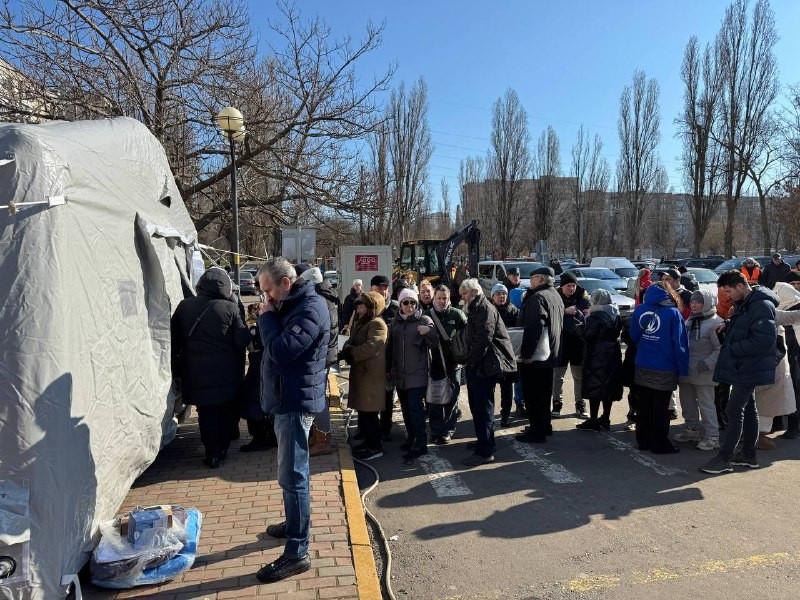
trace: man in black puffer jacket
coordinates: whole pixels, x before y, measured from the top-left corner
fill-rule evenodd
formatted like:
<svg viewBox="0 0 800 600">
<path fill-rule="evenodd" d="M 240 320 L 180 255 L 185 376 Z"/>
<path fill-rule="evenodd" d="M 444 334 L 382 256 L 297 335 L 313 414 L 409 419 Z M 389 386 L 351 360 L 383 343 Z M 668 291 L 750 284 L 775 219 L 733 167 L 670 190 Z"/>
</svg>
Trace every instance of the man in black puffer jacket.
<svg viewBox="0 0 800 600">
<path fill-rule="evenodd" d="M 243 321 L 232 290 L 232 280 L 222 268 L 212 267 L 203 274 L 197 284 L 198 296 L 184 299 L 177 307 L 171 319 L 172 357 L 173 376 L 180 379 L 184 403 L 196 406 L 202 442 L 205 448 L 205 464 L 215 469 L 226 456 L 231 439 L 232 421 L 238 420 L 237 403 L 243 381 L 245 359 L 244 352 L 251 339 L 250 331 Z"/>
<path fill-rule="evenodd" d="M 719 276 L 718 287 L 733 300 L 735 310 L 725 329 L 725 337 L 721 348 L 714 375 L 714 381 L 732 386 L 726 409 L 728 423 L 718 456 L 702 467 L 701 471 L 714 474 L 733 471 L 733 465 L 757 468 L 756 449 L 759 431 L 758 415 L 755 400 L 755 387 L 773 384 L 778 361 L 776 346 L 777 340 L 776 309 L 779 303 L 775 293 L 764 287 L 751 288 L 741 271 L 729 271 Z M 734 454 L 741 438 L 742 448 L 740 453 Z"/>
</svg>

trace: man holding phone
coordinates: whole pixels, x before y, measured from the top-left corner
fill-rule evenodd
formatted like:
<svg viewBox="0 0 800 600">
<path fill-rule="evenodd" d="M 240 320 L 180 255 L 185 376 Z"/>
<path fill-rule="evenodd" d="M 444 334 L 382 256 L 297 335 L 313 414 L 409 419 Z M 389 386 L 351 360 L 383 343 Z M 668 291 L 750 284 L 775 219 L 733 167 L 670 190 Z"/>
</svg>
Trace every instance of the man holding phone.
<svg viewBox="0 0 800 600">
<path fill-rule="evenodd" d="M 278 444 L 277 454 L 278 480 L 283 491 L 285 521 L 266 528 L 269 536 L 287 539 L 283 555 L 258 571 L 257 578 L 264 583 L 274 582 L 309 570 L 311 566 L 308 553 L 310 522 L 309 459 L 308 434 L 315 415 L 324 409 L 326 401 L 326 359 L 330 334 L 330 315 L 324 299 L 318 295 L 312 282 L 298 279 L 294 267 L 283 257 L 270 260 L 259 269 L 258 278 L 262 295 L 259 323 L 264 349 L 262 361 L 262 409 L 273 416 Z"/>
</svg>

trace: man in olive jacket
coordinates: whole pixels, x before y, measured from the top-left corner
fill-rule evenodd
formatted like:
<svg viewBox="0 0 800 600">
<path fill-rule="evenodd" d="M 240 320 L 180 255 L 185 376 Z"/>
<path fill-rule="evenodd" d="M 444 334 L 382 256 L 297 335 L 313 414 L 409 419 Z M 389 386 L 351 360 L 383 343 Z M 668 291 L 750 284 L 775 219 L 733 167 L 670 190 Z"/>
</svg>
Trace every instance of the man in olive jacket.
<svg viewBox="0 0 800 600">
<path fill-rule="evenodd" d="M 460 287 L 461 296 L 467 309 L 466 345 L 469 350 L 466 366 L 468 397 L 474 423 L 477 441 L 474 455 L 464 462 L 469 466 L 476 466 L 494 461 L 495 442 L 493 430 L 494 426 L 494 392 L 495 386 L 503 375 L 517 372 L 513 349 L 508 332 L 497 310 L 485 296 L 477 279 L 472 278 L 464 281 Z"/>
<path fill-rule="evenodd" d="M 522 386 L 530 424 L 528 432 L 516 436 L 519 441 L 531 443 L 545 443 L 547 435 L 552 434 L 550 406 L 553 386 L 554 367 L 559 363 L 564 315 L 564 304 L 554 285 L 554 271 L 549 267 L 540 267 L 532 272 L 530 288 L 523 301 L 521 322 L 524 329 L 519 361 Z"/>
</svg>

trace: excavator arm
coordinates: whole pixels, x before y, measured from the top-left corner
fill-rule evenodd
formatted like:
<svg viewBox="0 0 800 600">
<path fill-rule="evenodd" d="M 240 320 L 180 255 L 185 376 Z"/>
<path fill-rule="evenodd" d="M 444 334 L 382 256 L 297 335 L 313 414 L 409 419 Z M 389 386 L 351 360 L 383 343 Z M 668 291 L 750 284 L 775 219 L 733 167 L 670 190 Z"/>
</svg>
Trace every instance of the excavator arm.
<svg viewBox="0 0 800 600">
<path fill-rule="evenodd" d="M 477 221 L 473 220 L 463 228 L 442 242 L 437 249 L 440 268 L 442 272 L 442 281 L 445 283 L 450 283 L 450 274 L 449 265 L 452 263 L 454 254 L 456 249 L 461 243 L 466 242 L 468 246 L 468 266 L 471 276 L 477 276 L 479 258 L 480 232 Z"/>
</svg>

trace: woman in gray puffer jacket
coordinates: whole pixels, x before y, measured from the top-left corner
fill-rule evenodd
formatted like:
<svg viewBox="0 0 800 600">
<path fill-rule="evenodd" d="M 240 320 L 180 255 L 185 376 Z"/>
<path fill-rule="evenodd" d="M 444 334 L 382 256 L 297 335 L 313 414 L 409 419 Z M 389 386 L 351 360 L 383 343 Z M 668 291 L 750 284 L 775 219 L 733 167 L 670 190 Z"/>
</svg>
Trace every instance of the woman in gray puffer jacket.
<svg viewBox="0 0 800 600">
<path fill-rule="evenodd" d="M 422 314 L 417 293 L 407 287 L 400 292 L 399 297 L 400 309 L 390 328 L 388 351 L 390 355 L 391 378 L 397 390 L 408 438 L 402 448 L 407 451 L 403 458 L 408 462 L 427 453 L 427 438 L 424 400 L 427 387 L 430 368 L 430 349 L 439 347 L 438 334 L 430 317 Z"/>
<path fill-rule="evenodd" d="M 719 448 L 719 428 L 715 402 L 715 386 L 713 375 L 719 354 L 721 345 L 716 329 L 724 322 L 716 313 L 716 295 L 706 290 L 699 290 L 692 293 L 690 304 L 691 314 L 687 321 L 689 344 L 689 374 L 679 379 L 680 402 L 687 429 L 675 436 L 675 440 L 681 442 L 697 442 L 698 450 L 713 450 Z"/>
</svg>

